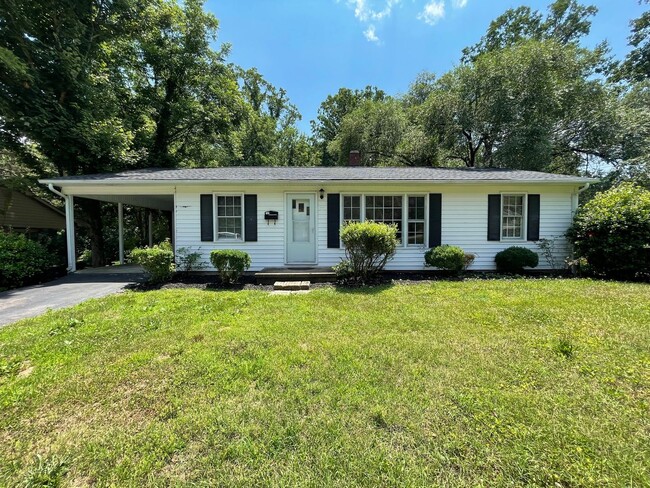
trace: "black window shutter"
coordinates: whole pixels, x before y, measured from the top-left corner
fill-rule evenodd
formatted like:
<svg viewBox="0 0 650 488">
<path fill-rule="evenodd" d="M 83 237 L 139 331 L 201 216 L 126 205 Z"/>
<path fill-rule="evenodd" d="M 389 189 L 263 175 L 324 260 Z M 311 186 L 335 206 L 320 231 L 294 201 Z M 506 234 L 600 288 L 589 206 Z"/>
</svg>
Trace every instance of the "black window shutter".
<svg viewBox="0 0 650 488">
<path fill-rule="evenodd" d="M 490 194 L 488 197 L 488 232 L 487 241 L 499 241 L 501 232 L 501 194 Z"/>
<path fill-rule="evenodd" d="M 327 194 L 327 248 L 340 248 L 340 238 L 339 234 L 340 230 L 340 194 Z"/>
<path fill-rule="evenodd" d="M 540 194 L 529 194 L 527 208 L 528 206 L 527 225 L 527 241 L 535 241 L 539 240 L 540 234 L 539 235 L 540 219 Z"/>
<path fill-rule="evenodd" d="M 214 227 L 213 204 L 213 194 L 200 194 L 200 219 L 201 241 L 214 241 Z"/>
<path fill-rule="evenodd" d="M 244 195 L 244 240 L 248 242 L 253 242 L 257 241 L 257 223 L 258 219 L 257 214 L 257 195 L 252 194 Z"/>
<path fill-rule="evenodd" d="M 442 194 L 438 193 L 433 193 L 429 195 L 429 247 L 441 246 L 442 228 Z"/>
</svg>

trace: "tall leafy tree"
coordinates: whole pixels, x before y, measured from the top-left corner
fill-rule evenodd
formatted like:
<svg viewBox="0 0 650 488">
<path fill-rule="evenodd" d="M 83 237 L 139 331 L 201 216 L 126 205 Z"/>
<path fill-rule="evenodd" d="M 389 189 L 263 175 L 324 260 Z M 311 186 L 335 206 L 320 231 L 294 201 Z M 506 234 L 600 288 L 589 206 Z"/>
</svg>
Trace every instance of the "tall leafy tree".
<svg viewBox="0 0 650 488">
<path fill-rule="evenodd" d="M 235 70 L 224 61 L 229 48 L 212 49 L 219 22 L 203 10 L 201 1 L 189 0 L 180 4 L 172 0 L 93 0 L 89 2 L 40 0 L 30 2 L 0 1 L 0 135 L 4 147 L 31 165 L 38 162 L 30 148 L 35 146 L 43 157 L 54 165 L 58 174 L 69 175 L 113 171 L 137 167 L 167 167 L 215 164 L 232 160 L 232 133 L 245 115 L 246 105 L 239 88 Z M 90 227 L 94 265 L 105 261 L 102 209 L 99 201 L 78 199 L 78 203 Z"/>
<path fill-rule="evenodd" d="M 31 166 L 38 165 L 38 159 L 33 157 L 33 146 L 54 165 L 59 175 L 90 173 L 120 169 L 132 160 L 131 144 L 134 136 L 128 124 L 124 123 L 122 108 L 107 67 L 112 56 L 107 46 L 134 32 L 142 9 L 136 1 L 127 0 L 78 2 L 73 0 L 43 0 L 28 2 L 0 0 L 0 134 L 2 145 Z M 103 257 L 101 208 L 99 202 L 88 200 L 80 202 L 90 224 L 94 254 L 97 264 Z"/>
<path fill-rule="evenodd" d="M 203 166 L 229 160 L 232 155 L 231 133 L 237 128 L 245 116 L 246 105 L 239 89 L 235 69 L 225 62 L 230 46 L 224 45 L 217 49 L 211 47 L 217 37 L 218 21 L 213 15 L 204 11 L 201 0 L 187 0 L 181 4 L 165 0 L 150 0 L 141 15 L 140 29 L 134 39 L 126 39 L 126 45 L 115 46 L 125 56 L 113 64 L 113 72 L 117 75 L 125 73 L 126 79 L 122 85 L 132 90 L 123 97 L 131 100 L 132 104 L 128 112 L 133 119 L 131 123 L 138 128 L 138 146 L 146 151 L 146 165 L 158 167 Z"/>
<path fill-rule="evenodd" d="M 650 11 L 646 11 L 638 18 L 632 21 L 631 26 L 631 34 L 629 38 L 629 42 L 632 47 L 626 58 L 619 69 L 615 74 L 615 79 L 626 79 L 632 81 L 644 81 L 650 79 Z M 640 0 L 646 4 L 650 4 L 650 0 Z"/>
<path fill-rule="evenodd" d="M 548 6 L 546 15 L 527 6 L 523 6 L 508 10 L 491 22 L 486 33 L 476 45 L 463 49 L 463 61 L 470 62 L 484 53 L 497 51 L 527 40 L 552 40 L 563 45 L 572 44 L 577 45 L 580 39 L 590 32 L 591 24 L 591 18 L 599 11 L 596 7 L 583 5 L 574 0 L 556 0 Z"/>
<path fill-rule="evenodd" d="M 316 146 L 321 154 L 321 164 L 326 165 L 330 165 L 335 164 L 337 158 L 328 152 L 328 145 L 338 135 L 344 117 L 355 109 L 363 102 L 368 100 L 375 101 L 383 100 L 386 96 L 385 92 L 373 86 L 367 86 L 362 90 L 354 90 L 346 88 L 339 89 L 337 93 L 333 95 L 329 95 L 320 105 L 316 119 L 311 121 L 311 127 Z"/>
<path fill-rule="evenodd" d="M 527 40 L 506 48 L 484 53 L 471 62 L 462 65 L 442 76 L 422 107 L 422 122 L 427 132 L 440 141 L 442 160 L 449 164 L 460 162 L 469 167 L 506 167 L 575 173 L 591 156 L 608 159 L 612 157 L 608 152 L 608 143 L 612 135 L 609 129 L 615 116 L 612 110 L 612 95 L 602 81 L 592 76 L 600 56 L 572 45 L 563 45 L 552 40 Z"/>
<path fill-rule="evenodd" d="M 255 68 L 247 70 L 239 70 L 239 80 L 243 97 L 247 104 L 246 111 L 241 127 L 234 133 L 235 145 L 235 152 L 230 164 L 262 166 L 303 166 L 312 164 L 311 148 L 306 137 L 297 130 L 295 124 L 302 118 L 297 108 L 291 103 L 285 90 L 274 86 L 262 77 Z"/>
<path fill-rule="evenodd" d="M 377 101 L 367 100 L 343 117 L 338 133 L 328 146 L 328 152 L 340 166 L 347 164 L 350 151 L 359 149 L 363 165 L 372 166 L 400 165 L 409 166 L 433 166 L 437 159 L 437 147 L 433 138 L 427 136 L 412 118 L 409 108 L 402 101 L 390 98 Z"/>
</svg>

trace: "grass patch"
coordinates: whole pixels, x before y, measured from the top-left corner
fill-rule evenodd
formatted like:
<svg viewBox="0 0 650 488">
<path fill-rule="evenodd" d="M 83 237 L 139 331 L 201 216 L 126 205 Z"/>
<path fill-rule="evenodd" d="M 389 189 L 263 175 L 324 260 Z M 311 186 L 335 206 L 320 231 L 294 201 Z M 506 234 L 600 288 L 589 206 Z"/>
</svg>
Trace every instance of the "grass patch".
<svg viewBox="0 0 650 488">
<path fill-rule="evenodd" d="M 320 289 L 308 294 L 273 296 L 261 291 L 210 291 L 190 289 L 123 293 L 31 319 L 0 330 L 0 485 L 35 486 L 44 478 L 52 486 L 218 486 L 375 486 L 380 485 L 513 486 L 648 486 L 649 479 L 650 293 L 649 285 L 573 280 L 474 280 L 348 290 Z"/>
</svg>

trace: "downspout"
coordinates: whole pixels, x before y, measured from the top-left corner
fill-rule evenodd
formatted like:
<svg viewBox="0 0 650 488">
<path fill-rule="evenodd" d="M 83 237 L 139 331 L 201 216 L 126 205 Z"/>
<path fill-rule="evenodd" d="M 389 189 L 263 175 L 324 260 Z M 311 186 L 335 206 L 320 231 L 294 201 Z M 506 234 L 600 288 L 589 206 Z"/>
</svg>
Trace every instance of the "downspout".
<svg viewBox="0 0 650 488">
<path fill-rule="evenodd" d="M 75 233 L 74 222 L 74 208 L 73 197 L 65 194 L 54 188 L 53 184 L 48 184 L 48 189 L 56 195 L 64 199 L 65 205 L 66 225 L 67 258 L 68 262 L 67 271 L 71 273 L 76 271 Z"/>
<path fill-rule="evenodd" d="M 572 194 L 572 215 L 575 215 L 579 205 L 579 195 L 590 187 L 590 183 L 586 183 L 583 187 L 579 188 L 576 192 Z"/>
</svg>

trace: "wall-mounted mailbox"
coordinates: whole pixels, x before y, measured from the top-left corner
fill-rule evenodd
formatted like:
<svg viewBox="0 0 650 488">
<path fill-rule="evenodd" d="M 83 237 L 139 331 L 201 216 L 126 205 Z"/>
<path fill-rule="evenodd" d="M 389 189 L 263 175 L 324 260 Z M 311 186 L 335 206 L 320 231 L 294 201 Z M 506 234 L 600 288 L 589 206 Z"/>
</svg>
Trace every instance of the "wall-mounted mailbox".
<svg viewBox="0 0 650 488">
<path fill-rule="evenodd" d="M 276 211 L 265 211 L 264 218 L 266 220 L 278 220 L 278 212 Z"/>
</svg>

